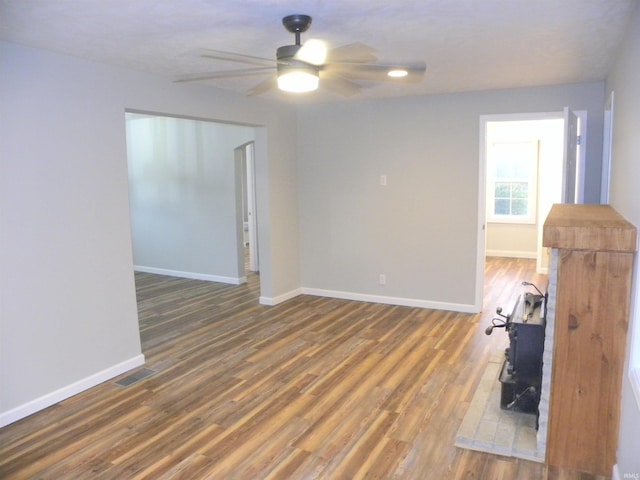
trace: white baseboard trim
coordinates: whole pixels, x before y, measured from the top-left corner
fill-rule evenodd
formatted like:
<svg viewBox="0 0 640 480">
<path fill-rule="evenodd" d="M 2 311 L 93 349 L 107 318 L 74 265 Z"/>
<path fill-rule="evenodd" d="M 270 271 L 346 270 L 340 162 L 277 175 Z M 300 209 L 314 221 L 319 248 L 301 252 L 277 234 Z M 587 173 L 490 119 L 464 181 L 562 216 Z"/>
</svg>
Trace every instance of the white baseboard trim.
<svg viewBox="0 0 640 480">
<path fill-rule="evenodd" d="M 616 464 L 614 464 L 612 474 L 612 480 L 621 480 L 620 473 L 619 475 L 618 465 Z"/>
<path fill-rule="evenodd" d="M 267 297 L 261 296 L 259 299 L 259 303 L 263 305 L 274 306 L 280 303 L 282 303 L 299 295 L 303 293 L 301 288 L 296 289 L 276 297 Z"/>
<path fill-rule="evenodd" d="M 625 473 L 621 475 L 619 469 L 618 464 L 614 464 L 612 472 L 612 480 L 639 479 L 640 479 L 640 472 L 630 472 L 632 473 L 625 472 Z"/>
<path fill-rule="evenodd" d="M 640 410 L 640 365 L 637 364 L 629 367 L 629 380 L 634 394 L 638 409 Z"/>
<path fill-rule="evenodd" d="M 0 413 L 0 428 L 15 422 L 30 415 L 66 399 L 137 367 L 145 363 L 145 358 L 143 354 L 142 354 L 103 370 L 71 384 L 5 412 Z"/>
<path fill-rule="evenodd" d="M 200 280 L 223 283 L 237 285 L 243 284 L 247 281 L 246 277 L 231 277 L 207 274 L 174 270 L 134 265 L 134 271 L 155 274 L 184 278 Z"/>
<path fill-rule="evenodd" d="M 350 300 L 403 306 L 451 311 L 467 313 L 478 313 L 477 307 L 469 304 L 460 304 L 398 297 L 392 297 L 368 294 L 361 294 L 349 292 L 337 291 L 309 288 L 303 288 L 301 293 L 310 295 Z"/>
<path fill-rule="evenodd" d="M 310 288 L 303 287 L 275 297 L 260 297 L 260 304 L 265 305 L 274 306 L 302 294 L 324 297 L 367 302 L 431 309 L 452 311 L 466 313 L 478 313 L 480 310 L 477 306 L 468 304 L 461 304 L 397 297 L 392 297 L 368 294 Z"/>
<path fill-rule="evenodd" d="M 493 250 L 487 249 L 485 253 L 486 256 L 495 257 L 519 258 L 534 259 L 538 258 L 536 252 L 521 251 L 501 250 Z"/>
</svg>

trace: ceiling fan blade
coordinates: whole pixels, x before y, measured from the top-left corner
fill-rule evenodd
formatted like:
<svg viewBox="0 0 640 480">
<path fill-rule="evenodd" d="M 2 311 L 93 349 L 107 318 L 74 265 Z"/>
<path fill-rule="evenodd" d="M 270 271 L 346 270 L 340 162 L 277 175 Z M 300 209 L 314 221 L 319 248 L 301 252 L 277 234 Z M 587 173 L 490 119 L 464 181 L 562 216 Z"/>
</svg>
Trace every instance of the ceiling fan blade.
<svg viewBox="0 0 640 480">
<path fill-rule="evenodd" d="M 372 47 L 360 42 L 353 43 L 329 49 L 327 53 L 327 63 L 345 62 L 354 63 L 372 63 L 377 61 L 378 59 L 375 54 L 376 50 Z"/>
<path fill-rule="evenodd" d="M 277 79 L 275 75 L 261 82 L 250 89 L 247 94 L 251 96 L 256 95 L 260 95 L 269 91 L 273 89 L 277 88 Z"/>
<path fill-rule="evenodd" d="M 400 64 L 371 64 L 334 63 L 324 66 L 328 71 L 338 73 L 343 76 L 348 78 L 383 82 L 414 83 L 422 80 L 426 69 L 426 63 Z M 405 70 L 408 74 L 403 77 L 392 77 L 387 74 L 393 70 Z"/>
<path fill-rule="evenodd" d="M 318 39 L 310 39 L 305 42 L 296 53 L 294 58 L 298 60 L 318 66 L 323 65 L 327 58 L 328 51 L 326 42 Z"/>
<path fill-rule="evenodd" d="M 320 84 L 321 88 L 332 91 L 344 96 L 351 96 L 361 92 L 361 87 L 357 84 L 339 75 L 321 71 L 320 74 Z"/>
<path fill-rule="evenodd" d="M 271 58 L 267 58 L 227 51 L 211 49 L 200 49 L 200 55 L 201 57 L 210 59 L 255 65 L 259 65 L 263 66 L 268 65 L 272 65 L 275 63 L 275 59 Z"/>
<path fill-rule="evenodd" d="M 186 75 L 174 80 L 174 83 L 178 83 L 193 82 L 205 80 L 228 78 L 247 76 L 263 75 L 275 72 L 275 67 L 257 67 L 253 68 L 233 70 L 212 72 L 206 72 L 195 74 Z"/>
</svg>

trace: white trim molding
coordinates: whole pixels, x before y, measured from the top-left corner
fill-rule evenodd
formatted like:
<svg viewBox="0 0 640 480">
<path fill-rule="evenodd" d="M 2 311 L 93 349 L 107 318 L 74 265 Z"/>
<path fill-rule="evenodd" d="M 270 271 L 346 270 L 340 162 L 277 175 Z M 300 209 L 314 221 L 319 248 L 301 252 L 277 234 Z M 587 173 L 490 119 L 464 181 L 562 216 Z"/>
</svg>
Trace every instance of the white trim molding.
<svg viewBox="0 0 640 480">
<path fill-rule="evenodd" d="M 629 376 L 630 382 L 637 404 L 639 411 L 640 409 L 640 366 L 636 365 L 629 369 Z"/>
<path fill-rule="evenodd" d="M 302 289 L 299 288 L 278 296 L 274 297 L 266 297 L 262 296 L 258 299 L 260 304 L 270 306 L 274 306 L 284 302 L 293 298 L 303 293 Z"/>
<path fill-rule="evenodd" d="M 238 285 L 246 283 L 246 277 L 231 277 L 207 274 L 174 270 L 152 267 L 134 265 L 134 270 L 137 272 L 141 272 L 191 279 Z"/>
<path fill-rule="evenodd" d="M 612 480 L 620 480 L 620 477 L 619 473 L 618 466 L 617 464 L 614 464 L 612 474 Z"/>
<path fill-rule="evenodd" d="M 526 251 L 504 250 L 500 250 L 486 249 L 486 256 L 493 257 L 523 258 L 526 259 L 537 259 L 537 252 Z"/>
<path fill-rule="evenodd" d="M 303 287 L 275 297 L 260 297 L 260 304 L 265 305 L 274 306 L 293 298 L 301 294 L 330 298 L 402 306 L 451 311 L 465 313 L 480 313 L 475 305 L 453 303 L 398 297 L 394 297 L 330 290 Z"/>
<path fill-rule="evenodd" d="M 309 288 L 303 288 L 301 293 L 310 295 L 350 300 L 393 305 L 442 310 L 452 311 L 466 313 L 478 313 L 476 306 L 468 304 L 460 304 L 399 297 L 394 297 L 338 291 Z"/>
<path fill-rule="evenodd" d="M 632 297 L 632 303 L 629 314 L 630 322 L 630 326 L 628 334 L 630 336 L 629 343 L 629 353 L 628 376 L 639 412 L 640 410 L 640 256 L 636 254 L 634 260 L 634 273 Z"/>
<path fill-rule="evenodd" d="M 82 392 L 111 379 L 119 375 L 146 363 L 143 353 L 139 355 L 91 375 L 87 377 L 21 405 L 6 412 L 0 413 L 0 428 L 10 424 Z"/>
<path fill-rule="evenodd" d="M 619 468 L 617 464 L 616 463 L 613 467 L 612 476 L 612 480 L 626 480 L 624 479 L 639 480 L 640 478 L 640 472 L 625 472 L 621 474 Z"/>
</svg>

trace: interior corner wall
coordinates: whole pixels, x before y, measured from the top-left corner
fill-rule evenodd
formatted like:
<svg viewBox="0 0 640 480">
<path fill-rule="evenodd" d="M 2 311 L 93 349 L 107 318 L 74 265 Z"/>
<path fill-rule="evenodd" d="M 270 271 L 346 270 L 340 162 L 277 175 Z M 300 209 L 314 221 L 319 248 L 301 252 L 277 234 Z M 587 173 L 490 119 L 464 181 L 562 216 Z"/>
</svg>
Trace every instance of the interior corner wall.
<svg viewBox="0 0 640 480">
<path fill-rule="evenodd" d="M 613 207 L 638 228 L 640 228 L 640 191 L 637 186 L 640 175 L 640 139 L 638 135 L 638 118 L 640 118 L 640 4 L 637 4 L 635 12 L 630 19 L 629 26 L 614 67 L 607 80 L 607 98 L 610 91 L 614 91 L 613 129 L 610 186 L 610 202 Z M 635 397 L 629 372 L 630 368 L 640 368 L 640 261 L 638 257 L 640 253 L 636 253 L 632 294 L 628 341 L 622 387 L 620 430 L 617 454 L 617 468 L 618 478 L 638 478 L 640 474 L 640 455 L 638 435 L 640 431 L 640 397 Z"/>
<path fill-rule="evenodd" d="M 482 115 L 561 111 L 566 105 L 575 110 L 586 110 L 589 114 L 586 179 L 587 201 L 597 201 L 599 197 L 604 99 L 604 82 L 567 85 L 305 106 L 298 114 L 302 286 L 309 292 L 330 292 L 353 298 L 360 297 L 401 302 L 409 298 L 461 310 L 473 306 L 475 301 L 478 229 L 479 145 L 479 120 Z M 380 285 L 379 274 L 386 275 L 386 285 Z M 380 180 L 384 174 L 387 184 L 383 187 Z"/>
<path fill-rule="evenodd" d="M 0 41 L 0 248 L 0 424 L 8 423 L 106 379 L 143 361 L 137 318 L 130 225 L 124 111 L 129 110 L 222 121 L 256 126 L 256 174 L 261 266 L 261 294 L 272 298 L 299 285 L 297 184 L 295 111 L 292 106 L 195 85 L 174 84 L 168 79 Z"/>
<path fill-rule="evenodd" d="M 254 140 L 254 129 L 249 127 L 181 118 L 144 115 L 127 113 L 127 145 L 129 170 L 131 218 L 134 263 L 139 270 L 239 284 L 246 272 L 239 270 L 238 258 L 243 256 L 241 241 L 237 235 L 237 225 L 241 215 L 236 206 L 236 170 L 234 148 Z"/>
</svg>

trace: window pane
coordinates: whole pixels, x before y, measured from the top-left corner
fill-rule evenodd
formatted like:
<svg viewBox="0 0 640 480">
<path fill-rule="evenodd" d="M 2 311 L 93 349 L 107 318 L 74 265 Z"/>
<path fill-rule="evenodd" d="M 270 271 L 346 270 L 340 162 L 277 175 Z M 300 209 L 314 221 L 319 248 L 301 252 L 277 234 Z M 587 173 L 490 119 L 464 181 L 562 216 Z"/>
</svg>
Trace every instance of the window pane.
<svg viewBox="0 0 640 480">
<path fill-rule="evenodd" d="M 510 198 L 511 194 L 511 192 L 510 183 L 498 182 L 495 185 L 495 192 L 494 194 L 495 198 Z"/>
<path fill-rule="evenodd" d="M 528 213 L 527 204 L 528 206 L 528 200 L 524 199 L 515 199 L 512 201 L 511 208 L 511 214 L 514 215 L 527 215 Z"/>
<path fill-rule="evenodd" d="M 527 179 L 530 177 L 531 165 L 531 161 L 524 158 L 520 159 L 519 157 L 514 163 L 513 174 L 513 178 L 522 179 Z"/>
<path fill-rule="evenodd" d="M 516 154 L 511 157 L 494 159 L 495 178 L 500 179 L 527 179 L 531 177 L 531 170 L 533 166 L 533 162 L 531 160 Z"/>
<path fill-rule="evenodd" d="M 534 141 L 526 141 L 522 142 L 492 142 L 487 152 L 488 156 L 487 184 L 488 216 L 489 221 L 521 223 L 535 223 L 536 189 L 536 183 L 538 152 L 538 144 Z"/>
<path fill-rule="evenodd" d="M 513 164 L 510 160 L 504 159 L 500 159 L 496 161 L 495 172 L 495 177 L 499 179 L 504 179 L 513 178 L 514 172 Z"/>
<path fill-rule="evenodd" d="M 511 194 L 513 198 L 528 198 L 528 183 L 526 182 L 516 182 L 512 183 L 512 192 Z"/>
<path fill-rule="evenodd" d="M 509 213 L 510 207 L 509 208 L 510 201 L 507 199 L 496 199 L 494 203 L 495 208 L 494 209 L 494 213 L 497 215 L 508 215 L 510 212 Z"/>
</svg>

